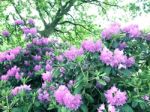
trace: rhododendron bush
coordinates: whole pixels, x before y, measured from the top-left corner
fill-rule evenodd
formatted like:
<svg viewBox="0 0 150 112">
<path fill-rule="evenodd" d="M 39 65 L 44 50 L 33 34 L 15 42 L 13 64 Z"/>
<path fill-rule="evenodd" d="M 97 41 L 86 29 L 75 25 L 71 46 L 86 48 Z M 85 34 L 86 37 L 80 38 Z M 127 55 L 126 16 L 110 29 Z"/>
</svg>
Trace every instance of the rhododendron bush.
<svg viewBox="0 0 150 112">
<path fill-rule="evenodd" d="M 102 31 L 99 39 L 97 40 L 93 38 L 88 38 L 81 43 L 78 47 L 62 42 L 58 41 L 55 39 L 43 37 L 38 34 L 38 30 L 34 26 L 35 23 L 33 19 L 29 19 L 26 25 L 23 20 L 16 20 L 15 22 L 16 32 L 22 32 L 26 46 L 24 47 L 19 46 L 0 53 L 0 94 L 0 110 L 6 112 L 45 112 L 49 111 L 56 112 L 149 112 L 150 108 L 150 60 L 150 35 L 141 31 L 137 25 L 131 25 L 124 27 L 117 23 L 114 23 Z M 7 30 L 2 31 L 2 36 L 5 41 L 11 41 L 11 33 Z"/>
</svg>

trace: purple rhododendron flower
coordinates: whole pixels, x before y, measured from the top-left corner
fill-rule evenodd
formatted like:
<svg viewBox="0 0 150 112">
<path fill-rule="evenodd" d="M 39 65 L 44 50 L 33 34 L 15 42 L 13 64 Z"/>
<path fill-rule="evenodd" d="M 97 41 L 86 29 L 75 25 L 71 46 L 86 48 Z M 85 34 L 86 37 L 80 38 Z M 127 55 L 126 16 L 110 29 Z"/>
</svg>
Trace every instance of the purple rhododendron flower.
<svg viewBox="0 0 150 112">
<path fill-rule="evenodd" d="M 9 31 L 5 30 L 1 32 L 3 33 L 1 34 L 5 37 L 11 36 L 10 35 Z"/>
<path fill-rule="evenodd" d="M 45 81 L 50 82 L 52 79 L 52 74 L 49 72 L 44 73 L 42 75 L 42 79 Z"/>
<path fill-rule="evenodd" d="M 63 55 L 58 55 L 60 56 L 56 56 L 56 58 L 58 61 L 63 62 L 64 60 Z"/>
<path fill-rule="evenodd" d="M 103 48 L 102 52 L 101 50 L 100 60 L 107 65 L 111 65 L 110 64 L 112 60 L 113 54 L 109 49 L 105 48 Z"/>
<path fill-rule="evenodd" d="M 107 40 L 111 39 L 112 35 L 117 34 L 120 32 L 120 24 L 116 23 L 113 24 L 112 24 L 107 28 L 105 28 L 102 32 L 102 38 L 106 39 Z"/>
<path fill-rule="evenodd" d="M 119 44 L 118 48 L 121 50 L 125 49 L 127 46 L 128 45 L 124 42 L 123 42 Z"/>
<path fill-rule="evenodd" d="M 61 105 L 65 104 L 64 103 L 63 97 L 66 96 L 64 95 L 70 92 L 66 86 L 64 85 L 60 85 L 58 89 L 54 92 L 54 96 L 57 102 Z"/>
<path fill-rule="evenodd" d="M 130 57 L 126 59 L 125 65 L 128 67 L 131 67 L 134 63 L 135 65 L 135 61 L 134 57 Z"/>
<path fill-rule="evenodd" d="M 98 109 L 98 112 L 103 112 L 104 109 L 105 111 L 105 105 L 103 104 L 102 103 Z"/>
<path fill-rule="evenodd" d="M 28 21 L 28 22 L 30 25 L 34 25 L 35 23 L 34 19 L 30 18 Z"/>
<path fill-rule="evenodd" d="M 14 60 L 19 53 L 20 53 L 21 49 L 21 47 L 17 47 L 15 48 L 10 50 L 4 51 L 6 52 L 1 52 L 0 55 L 0 62 L 9 61 L 10 61 Z"/>
<path fill-rule="evenodd" d="M 2 75 L 1 78 L 1 80 L 6 81 L 10 78 L 9 77 L 8 75 Z"/>
<path fill-rule="evenodd" d="M 39 89 L 38 92 L 38 99 L 42 102 L 46 102 L 50 101 L 50 96 L 47 90 L 45 90 Z"/>
<path fill-rule="evenodd" d="M 123 28 L 123 31 L 129 34 L 130 37 L 135 38 L 140 36 L 141 34 L 140 30 L 138 26 L 139 25 L 134 25 L 132 24 Z"/>
<path fill-rule="evenodd" d="M 39 61 L 41 60 L 41 56 L 39 55 L 35 55 L 34 57 L 33 55 L 33 60 L 38 61 Z"/>
<path fill-rule="evenodd" d="M 127 100 L 127 96 L 126 92 L 122 92 L 117 88 L 114 86 L 112 87 L 108 90 L 105 92 L 105 96 L 107 100 L 107 104 L 108 103 L 114 106 L 121 106 L 125 104 Z"/>
<path fill-rule="evenodd" d="M 15 25 L 24 25 L 24 21 L 22 20 L 15 20 Z"/>
<path fill-rule="evenodd" d="M 15 76 L 20 70 L 21 69 L 16 66 L 15 66 L 13 67 L 12 68 L 8 70 L 6 74 L 9 76 Z"/>
<path fill-rule="evenodd" d="M 64 105 L 71 110 L 77 110 L 80 106 L 82 102 L 81 99 L 81 95 L 77 94 L 76 95 L 72 95 L 66 86 L 62 85 L 60 85 L 58 89 L 54 92 L 54 95 L 56 100 L 60 105 Z"/>
<path fill-rule="evenodd" d="M 116 111 L 115 107 L 109 104 L 108 107 L 108 111 L 111 112 L 116 112 Z"/>
<path fill-rule="evenodd" d="M 107 65 L 111 65 L 109 66 L 114 67 L 122 68 L 131 67 L 135 62 L 134 58 L 132 57 L 126 58 L 128 57 L 124 55 L 123 51 L 119 50 L 120 49 L 115 49 L 114 52 L 113 52 L 106 48 L 102 48 L 104 49 L 102 50 L 100 56 L 100 60 Z"/>
<path fill-rule="evenodd" d="M 46 64 L 45 68 L 47 72 L 48 71 L 51 71 L 52 70 L 52 66 L 50 64 Z"/>
<path fill-rule="evenodd" d="M 41 70 L 41 65 L 37 65 L 34 67 L 34 71 L 38 71 Z"/>
<path fill-rule="evenodd" d="M 71 47 L 70 49 L 64 52 L 64 56 L 69 60 L 71 60 L 71 61 L 76 59 L 77 57 L 82 55 L 84 52 L 82 48 L 78 49 L 74 47 Z"/>
<path fill-rule="evenodd" d="M 34 38 L 32 41 L 33 44 L 41 46 L 46 45 L 50 44 L 49 43 L 49 42 L 48 38 L 43 38 L 37 39 L 39 38 Z"/>
<path fill-rule="evenodd" d="M 86 50 L 87 51 L 91 52 L 95 52 L 95 42 L 94 44 L 93 40 L 84 40 L 82 43 L 82 48 Z"/>
<path fill-rule="evenodd" d="M 71 110 L 77 110 L 80 106 L 82 102 L 81 99 L 81 95 L 77 94 L 78 95 L 72 95 L 72 94 L 68 92 L 68 94 L 67 92 L 63 98 L 64 104 L 64 105 Z"/>
<path fill-rule="evenodd" d="M 29 34 L 30 32 L 30 28 L 25 27 L 23 28 L 22 29 L 24 33 L 25 34 Z"/>
<path fill-rule="evenodd" d="M 30 34 L 33 35 L 37 34 L 37 29 L 35 28 L 30 28 Z"/>
<path fill-rule="evenodd" d="M 14 95 L 14 96 L 18 94 L 23 91 L 30 91 L 31 90 L 30 85 L 20 85 L 22 86 L 18 86 L 11 90 L 12 95 Z"/>
</svg>

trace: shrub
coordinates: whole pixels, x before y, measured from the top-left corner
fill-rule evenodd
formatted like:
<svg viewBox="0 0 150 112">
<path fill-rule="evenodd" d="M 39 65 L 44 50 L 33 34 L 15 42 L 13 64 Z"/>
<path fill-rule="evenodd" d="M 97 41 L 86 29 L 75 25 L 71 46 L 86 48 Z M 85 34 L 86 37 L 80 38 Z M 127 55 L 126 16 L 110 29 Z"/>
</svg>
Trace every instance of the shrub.
<svg viewBox="0 0 150 112">
<path fill-rule="evenodd" d="M 131 25 L 121 29 L 120 25 L 115 23 L 102 31 L 102 38 L 99 40 L 84 40 L 81 44 L 79 48 L 68 44 L 59 42 L 56 40 L 39 36 L 38 37 L 37 30 L 30 28 L 23 29 L 27 43 L 25 48 L 17 47 L 11 50 L 5 51 L 0 53 L 0 73 L 1 77 L 0 86 L 1 90 L 0 97 L 1 110 L 5 111 L 20 112 L 44 112 L 48 111 L 61 112 L 69 112 L 73 111 L 80 112 L 113 112 L 117 111 L 122 112 L 149 112 L 150 102 L 149 95 L 150 97 L 150 87 L 149 82 L 150 77 L 149 73 L 150 67 L 149 55 L 150 51 L 149 36 L 140 31 L 137 25 Z M 23 26 L 24 22 L 17 20 L 14 24 Z M 35 24 L 31 20 L 30 23 Z"/>
</svg>

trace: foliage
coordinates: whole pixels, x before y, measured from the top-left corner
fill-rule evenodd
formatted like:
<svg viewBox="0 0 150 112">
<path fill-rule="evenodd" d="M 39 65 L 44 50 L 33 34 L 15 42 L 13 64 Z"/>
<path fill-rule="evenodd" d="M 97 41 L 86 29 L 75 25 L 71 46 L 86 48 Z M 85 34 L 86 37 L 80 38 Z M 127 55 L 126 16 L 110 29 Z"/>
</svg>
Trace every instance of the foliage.
<svg viewBox="0 0 150 112">
<path fill-rule="evenodd" d="M 33 31 L 33 26 L 29 26 L 29 30 L 23 29 L 24 25 L 16 23 L 15 27 L 14 34 L 19 34 L 21 35 L 23 30 L 25 37 L 25 47 L 18 47 L 11 50 L 4 51 L 0 53 L 0 73 L 1 77 L 0 86 L 0 107 L 1 111 L 8 112 L 10 111 L 15 112 L 45 112 L 49 111 L 60 112 L 88 112 L 86 111 L 95 112 L 101 104 L 105 104 L 103 111 L 112 111 L 110 107 L 115 109 L 120 112 L 149 112 L 150 102 L 149 95 L 150 97 L 150 83 L 149 85 L 150 77 L 150 64 L 149 60 L 150 56 L 149 45 L 149 35 L 142 33 L 135 24 L 122 29 L 119 24 L 113 24 L 109 27 L 104 29 L 102 32 L 102 38 L 97 40 L 90 39 L 88 40 L 84 40 L 78 48 L 67 43 L 57 41 L 53 39 L 41 37 L 35 29 Z M 110 98 L 105 96 L 112 93 L 113 87 L 115 92 L 113 95 L 116 104 L 112 104 Z M 10 43 L 14 37 L 6 34 L 1 37 Z M 125 97 L 125 101 L 121 102 L 122 97 Z M 115 98 L 115 94 L 119 94 L 116 99 Z M 57 90 L 59 94 L 55 94 Z"/>
</svg>

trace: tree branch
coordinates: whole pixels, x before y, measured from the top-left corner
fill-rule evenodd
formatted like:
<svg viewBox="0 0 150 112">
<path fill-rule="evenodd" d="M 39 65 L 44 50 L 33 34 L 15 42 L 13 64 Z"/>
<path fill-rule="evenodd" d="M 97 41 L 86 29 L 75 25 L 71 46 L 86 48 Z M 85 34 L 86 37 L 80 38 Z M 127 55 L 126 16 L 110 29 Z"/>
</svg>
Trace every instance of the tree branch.
<svg viewBox="0 0 150 112">
<path fill-rule="evenodd" d="M 67 13 L 73 5 L 74 4 L 76 0 L 71 0 L 67 2 L 66 1 L 65 5 L 58 9 L 58 10 L 55 16 L 53 21 L 50 23 L 46 25 L 45 24 L 45 29 L 42 31 L 40 33 L 45 36 L 49 36 L 52 32 L 53 33 L 54 30 L 59 22 L 63 17 L 66 13 L 67 15 Z"/>
<path fill-rule="evenodd" d="M 47 24 L 44 18 L 40 9 L 38 5 L 38 1 L 35 1 L 36 9 L 37 10 L 42 21 L 45 27 Z"/>
</svg>

